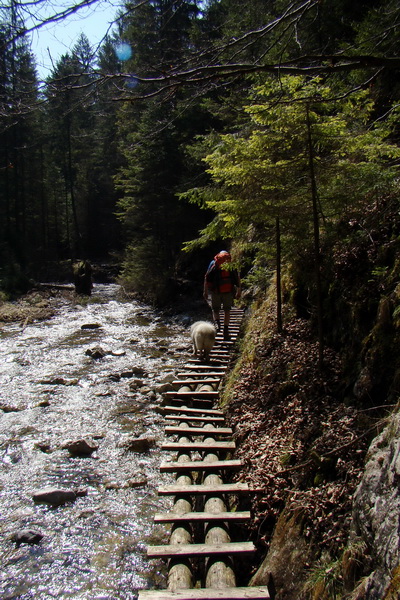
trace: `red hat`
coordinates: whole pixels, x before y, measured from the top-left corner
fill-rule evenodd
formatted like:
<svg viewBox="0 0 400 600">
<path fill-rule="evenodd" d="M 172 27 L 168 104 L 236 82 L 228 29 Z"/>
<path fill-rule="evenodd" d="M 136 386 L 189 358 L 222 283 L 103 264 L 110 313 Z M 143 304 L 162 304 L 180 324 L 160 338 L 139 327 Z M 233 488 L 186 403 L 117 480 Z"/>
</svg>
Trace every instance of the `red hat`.
<svg viewBox="0 0 400 600">
<path fill-rule="evenodd" d="M 222 251 L 220 251 L 214 258 L 217 264 L 221 264 L 225 262 L 229 262 L 231 261 L 231 257 L 230 253 L 224 250 Z"/>
</svg>

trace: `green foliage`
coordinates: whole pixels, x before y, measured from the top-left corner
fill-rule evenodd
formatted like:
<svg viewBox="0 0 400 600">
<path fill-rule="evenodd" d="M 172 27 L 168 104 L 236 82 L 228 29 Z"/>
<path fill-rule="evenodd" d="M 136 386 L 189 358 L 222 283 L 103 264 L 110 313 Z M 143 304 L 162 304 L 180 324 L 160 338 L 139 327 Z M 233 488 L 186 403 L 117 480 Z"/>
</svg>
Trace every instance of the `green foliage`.
<svg viewBox="0 0 400 600">
<path fill-rule="evenodd" d="M 164 260 L 165 254 L 155 238 L 150 237 L 141 240 L 140 244 L 128 246 L 125 256 L 120 277 L 121 284 L 127 291 L 136 293 L 142 298 L 155 305 L 162 305 L 167 301 L 169 292 L 167 284 L 171 272 Z"/>
<path fill-rule="evenodd" d="M 360 91 L 348 97 L 338 97 L 337 93 L 318 78 L 307 80 L 300 77 L 285 77 L 278 80 L 269 80 L 261 86 L 254 87 L 250 103 L 244 109 L 250 119 L 240 132 L 220 135 L 212 151 L 204 158 L 213 183 L 203 188 L 187 191 L 184 197 L 212 210 L 217 216 L 200 234 L 200 244 L 215 238 L 217 228 L 222 237 L 236 239 L 249 244 L 256 255 L 273 242 L 273 222 L 278 216 L 282 224 L 284 253 L 288 257 L 298 255 L 310 242 L 312 234 L 312 223 L 309 159 L 307 147 L 306 110 L 308 106 L 311 121 L 315 171 L 319 196 L 319 217 L 327 233 L 338 220 L 348 215 L 364 202 L 367 195 L 387 193 L 395 185 L 396 163 L 400 156 L 399 148 L 387 141 L 389 129 L 381 124 L 368 125 L 374 106 L 368 91 Z M 187 249 L 195 248 L 195 243 L 189 243 Z"/>
</svg>

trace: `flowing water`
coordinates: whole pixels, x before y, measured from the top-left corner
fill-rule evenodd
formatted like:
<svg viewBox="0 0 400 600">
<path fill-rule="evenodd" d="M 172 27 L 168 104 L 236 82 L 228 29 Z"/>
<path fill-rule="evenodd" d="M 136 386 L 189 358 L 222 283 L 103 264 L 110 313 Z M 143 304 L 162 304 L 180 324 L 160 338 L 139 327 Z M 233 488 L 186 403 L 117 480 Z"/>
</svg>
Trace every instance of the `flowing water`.
<svg viewBox="0 0 400 600">
<path fill-rule="evenodd" d="M 165 570 L 162 562 L 147 561 L 145 550 L 147 543 L 159 544 L 167 539 L 167 529 L 152 524 L 153 513 L 169 507 L 169 501 L 157 497 L 157 487 L 160 482 L 159 465 L 164 456 L 159 447 L 163 437 L 162 419 L 157 411 L 161 397 L 157 390 L 162 381 L 178 371 L 190 354 L 187 327 L 177 321 L 166 322 L 148 307 L 138 303 L 117 301 L 118 285 L 96 285 L 89 304 L 81 305 L 65 301 L 53 318 L 22 327 L 18 324 L 3 325 L 0 330 L 0 535 L 0 597 L 4 600 L 45 600 L 49 599 L 110 600 L 136 598 L 138 589 L 165 585 Z M 57 507 L 34 502 L 33 495 L 37 490 L 49 487 L 82 491 L 84 495 Z M 63 447 L 67 441 L 75 441 L 82 438 L 93 439 L 99 448 L 88 457 L 74 457 Z M 38 544 L 17 544 L 12 536 L 21 528 L 38 531 L 44 536 Z M 123 444 L 130 438 L 149 437 L 153 447 L 147 452 L 132 452 Z M 95 359 L 85 353 L 98 345 L 108 353 L 103 358 Z M 84 325 L 101 325 L 87 330 Z"/>
</svg>

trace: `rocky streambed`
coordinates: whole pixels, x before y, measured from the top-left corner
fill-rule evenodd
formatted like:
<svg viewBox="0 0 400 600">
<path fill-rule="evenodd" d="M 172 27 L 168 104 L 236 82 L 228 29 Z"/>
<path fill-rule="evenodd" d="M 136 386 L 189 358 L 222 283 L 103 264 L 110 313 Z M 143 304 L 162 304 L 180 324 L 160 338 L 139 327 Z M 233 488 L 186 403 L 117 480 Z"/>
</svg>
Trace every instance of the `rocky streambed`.
<svg viewBox="0 0 400 600">
<path fill-rule="evenodd" d="M 32 313 L 2 324 L 0 328 L 0 481 L 1 515 L 0 544 L 2 557 L 0 595 L 4 600 L 57 599 L 107 600 L 136 598 L 138 589 L 162 583 L 165 575 L 162 563 L 149 563 L 144 553 L 147 543 L 160 543 L 168 531 L 154 527 L 151 516 L 169 501 L 157 497 L 163 428 L 158 409 L 162 393 L 190 353 L 188 333 L 189 316 L 166 320 L 145 305 L 118 299 L 118 285 L 96 285 L 90 301 L 83 304 L 72 302 L 68 295 L 55 305 L 39 307 L 46 319 L 37 321 Z"/>
</svg>

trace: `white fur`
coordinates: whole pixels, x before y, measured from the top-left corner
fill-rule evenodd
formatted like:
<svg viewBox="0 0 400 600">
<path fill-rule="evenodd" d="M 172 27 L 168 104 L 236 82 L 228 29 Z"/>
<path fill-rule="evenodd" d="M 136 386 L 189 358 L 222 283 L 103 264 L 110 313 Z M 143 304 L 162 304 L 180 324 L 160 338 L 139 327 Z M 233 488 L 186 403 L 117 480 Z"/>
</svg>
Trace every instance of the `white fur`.
<svg viewBox="0 0 400 600">
<path fill-rule="evenodd" d="M 208 360 L 211 351 L 215 343 L 216 329 L 212 323 L 205 321 L 196 321 L 191 327 L 190 334 L 193 344 L 193 352 L 196 357 L 199 355 L 200 359 Z"/>
</svg>

